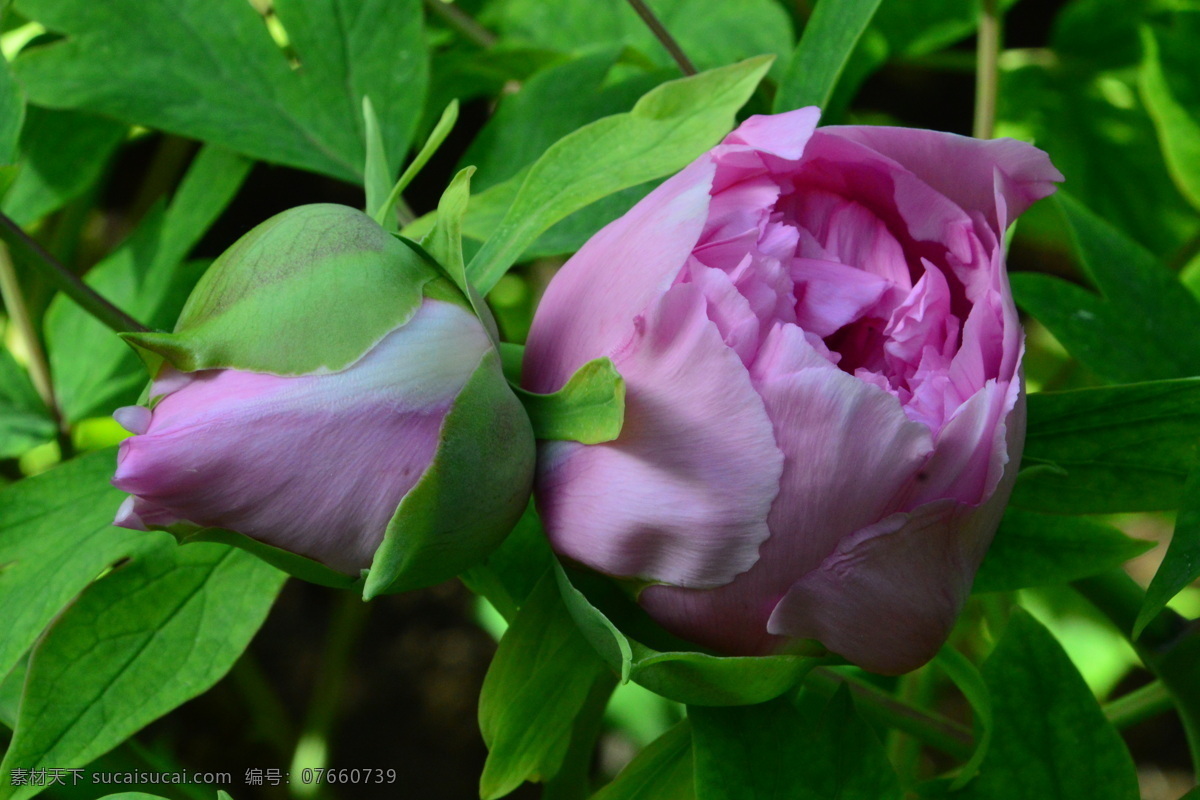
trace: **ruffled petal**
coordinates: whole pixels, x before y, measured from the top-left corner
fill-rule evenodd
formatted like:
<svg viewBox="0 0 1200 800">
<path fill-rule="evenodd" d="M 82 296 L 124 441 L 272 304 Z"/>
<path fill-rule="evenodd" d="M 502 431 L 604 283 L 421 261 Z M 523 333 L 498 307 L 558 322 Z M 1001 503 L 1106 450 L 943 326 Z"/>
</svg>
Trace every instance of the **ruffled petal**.
<svg viewBox="0 0 1200 800">
<path fill-rule="evenodd" d="M 687 592 L 664 586 L 647 586 L 638 599 L 671 632 L 727 653 L 763 653 L 776 646 L 765 625 L 772 609 L 797 577 L 817 567 L 842 538 L 897 510 L 911 482 L 933 448 L 928 429 L 907 419 L 896 398 L 841 371 L 815 352 L 796 326 L 781 326 L 772 331 L 752 374 L 775 427 L 775 435 L 786 456 L 780 491 L 768 517 L 772 535 L 762 547 L 760 560 L 749 573 L 738 577 L 731 585 L 707 592 Z M 793 373 L 781 369 L 790 363 L 801 368 Z"/>
<path fill-rule="evenodd" d="M 351 575 L 366 567 L 401 499 L 424 473 L 437 448 L 441 425 L 448 409 L 491 343 L 473 315 L 456 305 L 429 300 L 406 325 L 392 332 L 353 366 L 332 375 L 289 377 L 224 370 L 193 373 L 155 406 L 147 432 L 122 442 L 113 484 L 136 497 L 117 522 L 132 527 L 165 527 L 182 520 L 199 526 L 225 528 L 314 559 Z M 412 358 L 412 353 L 431 352 L 435 346 L 439 359 Z"/>
<path fill-rule="evenodd" d="M 778 490 L 783 463 L 767 413 L 735 351 L 726 347 L 716 326 L 707 317 L 704 297 L 695 285 L 677 284 L 638 321 L 636 336 L 613 358 L 627 385 L 626 417 L 620 437 L 611 443 L 587 446 L 552 442 L 542 446 L 538 484 L 540 508 L 548 535 L 557 552 L 604 572 L 692 587 L 722 586 L 757 561 L 759 547 L 769 534 L 767 516 Z"/>
</svg>

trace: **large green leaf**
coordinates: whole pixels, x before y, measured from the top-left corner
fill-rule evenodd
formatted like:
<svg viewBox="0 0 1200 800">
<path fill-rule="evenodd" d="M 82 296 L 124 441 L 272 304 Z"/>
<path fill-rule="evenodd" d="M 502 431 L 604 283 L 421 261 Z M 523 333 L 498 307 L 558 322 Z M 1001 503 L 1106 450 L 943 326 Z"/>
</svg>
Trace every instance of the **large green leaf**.
<svg viewBox="0 0 1200 800">
<path fill-rule="evenodd" d="M 171 327 L 198 274 L 195 270 L 180 269 L 184 258 L 231 201 L 252 165 L 247 159 L 219 148 L 207 147 L 199 152 L 165 214 L 156 210 L 128 240 L 86 275 L 87 284 L 136 318 L 154 327 Z M 51 304 L 45 324 L 58 400 L 68 419 L 74 421 L 99 413 L 111 412 L 117 405 L 134 402 L 146 376 L 131 348 L 64 295 Z"/>
<path fill-rule="evenodd" d="M 880 4 L 880 0 L 827 0 L 821 0 L 806 25 L 775 98 L 774 111 L 779 112 L 814 105 L 826 109 L 840 78 L 858 43 Z"/>
<path fill-rule="evenodd" d="M 1130 538 L 1113 526 L 1085 517 L 1036 513 L 1011 507 L 1006 512 L 992 544 L 975 579 L 973 592 L 1010 591 L 1023 588 L 1064 583 L 1110 570 L 1152 548 L 1155 543 Z"/>
<path fill-rule="evenodd" d="M 56 427 L 25 371 L 18 365 L 9 351 L 0 344 L 0 459 L 18 456 L 27 450 L 54 437 Z"/>
<path fill-rule="evenodd" d="M 1016 797 L 1092 800 L 1135 800 L 1140 796 L 1133 761 L 1120 737 L 1105 717 L 1087 685 L 1054 637 L 1027 613 L 1019 610 L 1011 619 L 1003 637 L 981 670 L 991 698 L 993 721 L 991 744 L 978 776 L 958 795 L 967 800 L 1009 800 Z"/>
<path fill-rule="evenodd" d="M 1141 95 L 1154 121 L 1167 166 L 1179 189 L 1196 209 L 1200 211 L 1200 106 L 1200 93 L 1192 86 L 1200 61 L 1196 57 L 1194 44 L 1200 32 L 1200 12 L 1181 12 L 1170 16 L 1170 26 L 1161 31 L 1150 28 L 1144 28 L 1142 38 L 1145 54 L 1138 79 Z"/>
<path fill-rule="evenodd" d="M 1091 389 L 1029 395 L 1027 443 L 1023 460 L 1026 467 L 1014 491 L 1011 504 L 1024 509 L 1052 513 L 1111 513 L 1127 511 L 1171 510 L 1178 507 L 1183 485 L 1194 464 L 1200 442 L 1200 377 Z"/>
<path fill-rule="evenodd" d="M 1181 503 L 1170 544 L 1156 573 L 1147 588 L 1146 596 L 1133 629 L 1134 637 L 1140 635 L 1142 629 L 1184 588 L 1200 577 L 1200 465 L 1194 467 L 1181 492 Z"/>
<path fill-rule="evenodd" d="M 999 131 L 1036 142 L 1066 178 L 1065 184 L 1074 196 L 1085 199 L 1088 207 L 1159 257 L 1176 252 L 1195 228 L 1194 211 L 1176 189 L 1163 162 L 1153 123 L 1138 99 L 1132 71 L 1093 73 L 1079 63 L 1066 60 L 1051 67 L 1036 62 L 1001 71 L 997 110 Z"/>
<path fill-rule="evenodd" d="M 0 54 L 0 166 L 12 164 L 17 160 L 18 144 L 25 113 L 25 101 L 21 89 L 12 76 L 6 59 Z M 0 18 L 3 14 L 3 7 L 0 5 Z"/>
<path fill-rule="evenodd" d="M 104 172 L 110 158 L 126 134 L 127 126 L 111 120 L 75 111 L 59 111 L 30 106 L 21 138 L 21 161 L 16 175 L 0 203 L 0 209 L 21 225 L 29 224 L 54 211 L 95 184 Z"/>
<path fill-rule="evenodd" d="M 485 679 L 479 702 L 480 730 L 490 751 L 480 780 L 480 796 L 487 800 L 505 795 L 527 780 L 547 780 L 557 774 L 569 747 L 573 724 L 589 695 L 592 685 L 607 671 L 604 664 L 576 628 L 559 595 L 554 576 L 546 572 L 505 633 Z"/>
<path fill-rule="evenodd" d="M 1013 274 L 1012 283 L 1017 302 L 1041 321 L 1081 363 L 1100 376 L 1116 383 L 1200 375 L 1200 301 L 1180 283 L 1179 278 L 1139 245 L 1063 192 L 1054 199 L 1065 214 L 1085 272 L 1102 294 L 1098 296 L 1065 281 L 1045 275 Z"/>
<path fill-rule="evenodd" d="M 659 737 L 636 756 L 613 781 L 593 796 L 593 800 L 695 800 L 696 795 L 694 787 L 691 726 L 688 720 L 684 720 Z"/>
<path fill-rule="evenodd" d="M 117 568 L 87 589 L 54 623 L 34 648 L 11 744 L 0 767 L 0 798 L 27 798 L 43 787 L 11 785 L 10 768 L 81 767 L 119 744 L 147 724 L 208 689 L 228 671 L 262 623 L 283 581 L 284 574 L 240 550 L 210 543 L 179 548 L 170 543 Z"/>
<path fill-rule="evenodd" d="M 762 57 L 663 84 L 643 96 L 628 113 L 606 117 L 573 132 L 552 145 L 526 172 L 492 188 L 471 203 L 475 212 L 503 209 L 501 221 L 468 266 L 468 274 L 482 295 L 487 293 L 527 247 L 554 223 L 597 200 L 618 191 L 675 172 L 715 144 L 732 127 L 736 111 L 745 103 L 769 67 L 770 57 Z"/>
<path fill-rule="evenodd" d="M 111 523 L 124 495 L 109 484 L 115 465 L 115 451 L 104 450 L 76 459 L 36 477 L 25 479 L 0 491 L 0 595 L 0 605 L 5 611 L 5 633 L 0 639 L 0 676 L 6 675 L 34 643 L 45 627 L 86 587 L 114 563 L 170 541 L 164 534 L 135 532 L 112 527 Z"/>
<path fill-rule="evenodd" d="M 772 54 L 785 58 L 794 42 L 790 17 L 779 4 L 768 0 L 648 0 L 647 4 L 699 69 L 709 69 L 760 54 Z M 662 66 L 675 66 L 670 55 L 626 2 L 595 2 L 591 0 L 558 0 L 551 4 L 540 0 L 510 0 L 493 5 L 494 15 L 484 20 L 494 23 L 507 41 L 529 44 L 566 52 L 576 52 L 599 45 L 627 45 Z"/>
<path fill-rule="evenodd" d="M 27 17 L 68 36 L 65 40 L 27 50 L 12 65 L 33 102 L 52 107 L 86 110 L 204 140 L 262 160 L 308 169 L 351 181 L 361 181 L 364 162 L 363 97 L 369 95 L 379 116 L 390 164 L 402 162 L 422 107 L 428 72 L 419 0 L 277 0 L 272 6 L 288 36 L 288 53 L 273 41 L 262 18 L 246 0 L 110 0 L 101 4 L 83 0 L 19 0 L 15 7 Z M 289 52 L 299 65 L 289 65 Z"/>
<path fill-rule="evenodd" d="M 789 700 L 782 698 L 758 705 L 723 708 L 698 707 L 688 709 L 693 731 L 693 749 L 697 800 L 888 800 L 902 797 L 900 785 L 873 730 L 856 714 L 848 690 L 842 686 L 813 720 L 799 712 Z"/>
</svg>

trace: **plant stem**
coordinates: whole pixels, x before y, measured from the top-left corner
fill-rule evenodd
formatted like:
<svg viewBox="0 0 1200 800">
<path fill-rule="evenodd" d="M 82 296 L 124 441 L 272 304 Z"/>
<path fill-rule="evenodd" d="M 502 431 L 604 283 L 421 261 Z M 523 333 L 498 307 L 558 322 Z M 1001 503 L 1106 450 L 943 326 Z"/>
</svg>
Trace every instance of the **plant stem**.
<svg viewBox="0 0 1200 800">
<path fill-rule="evenodd" d="M 464 12 L 453 3 L 442 0 L 424 0 L 425 6 L 432 12 L 440 18 L 450 27 L 457 31 L 465 38 L 485 48 L 490 47 L 496 43 L 497 37 Z"/>
<path fill-rule="evenodd" d="M 688 58 L 677 42 L 642 0 L 628 0 L 628 2 L 666 49 L 681 69 L 684 75 L 689 76 L 697 74 L 696 68 Z"/>
<path fill-rule="evenodd" d="M 29 359 L 28 368 L 33 385 L 46 407 L 61 425 L 61 416 L 56 400 L 48 362 L 28 310 L 7 246 L 0 241 L 0 294 L 10 318 L 27 350 Z"/>
<path fill-rule="evenodd" d="M 291 754 L 296 741 L 295 725 L 271 682 L 266 676 L 261 666 L 249 650 L 237 660 L 229 675 L 244 702 L 255 729 L 254 733 L 270 743 L 280 758 L 286 760 Z"/>
<path fill-rule="evenodd" d="M 1000 21 L 997 0 L 981 0 L 981 15 L 977 36 L 976 71 L 976 87 L 973 130 L 973 135 L 980 139 L 991 139 L 994 134 L 998 83 L 998 68 L 1000 37 Z"/>
<path fill-rule="evenodd" d="M 351 654 L 371 607 L 353 592 L 341 592 L 331 619 L 322 662 L 302 732 L 297 743 L 290 771 L 297 775 L 305 768 L 324 768 L 327 762 L 329 735 L 335 720 Z M 304 784 L 293 784 L 293 794 L 298 797 L 314 797 L 325 784 Z"/>
<path fill-rule="evenodd" d="M 118 333 L 131 331 L 144 332 L 151 330 L 125 313 L 96 292 L 62 264 L 8 216 L 0 212 L 0 239 L 9 245 L 25 252 L 29 259 L 47 278 L 51 283 L 99 321 Z"/>
<path fill-rule="evenodd" d="M 1174 705 L 1172 696 L 1161 681 L 1154 681 L 1106 704 L 1103 708 L 1106 717 L 1117 729 L 1123 729 L 1170 710 Z"/>
<path fill-rule="evenodd" d="M 817 688 L 831 690 L 841 683 L 845 683 L 858 701 L 858 707 L 864 716 L 875 722 L 900 730 L 933 747 L 957 759 L 966 761 L 971 755 L 973 746 L 971 733 L 965 726 L 941 716 L 909 705 L 859 678 L 839 672 L 827 667 L 818 667 L 811 672 L 807 681 Z"/>
</svg>

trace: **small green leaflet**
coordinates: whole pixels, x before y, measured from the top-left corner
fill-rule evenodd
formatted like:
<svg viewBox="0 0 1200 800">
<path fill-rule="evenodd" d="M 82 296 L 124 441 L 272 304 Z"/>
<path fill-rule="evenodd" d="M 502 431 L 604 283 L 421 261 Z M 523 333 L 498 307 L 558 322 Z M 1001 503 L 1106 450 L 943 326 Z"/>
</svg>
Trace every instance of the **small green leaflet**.
<svg viewBox="0 0 1200 800">
<path fill-rule="evenodd" d="M 624 420 L 625 396 L 625 383 L 607 356 L 587 362 L 579 368 L 559 391 L 549 394 L 539 394 L 519 389 L 514 389 L 530 417 L 536 437 L 540 439 L 578 441 L 585 444 L 595 444 L 614 440 L 618 437 Z"/>
<path fill-rule="evenodd" d="M 1155 30 L 1144 26 L 1141 31 L 1144 59 L 1139 72 L 1139 87 L 1141 95 L 1154 122 L 1167 166 L 1178 188 L 1196 209 L 1200 211 L 1200 119 L 1195 108 L 1180 100 L 1173 91 L 1169 75 L 1187 75 L 1199 65 L 1193 54 L 1177 45 L 1172 52 L 1187 53 L 1192 57 L 1185 63 L 1165 63 Z M 1172 30 L 1165 33 L 1180 43 L 1185 39 L 1191 43 L 1200 27 L 1200 13 L 1178 12 L 1172 15 Z"/>
</svg>

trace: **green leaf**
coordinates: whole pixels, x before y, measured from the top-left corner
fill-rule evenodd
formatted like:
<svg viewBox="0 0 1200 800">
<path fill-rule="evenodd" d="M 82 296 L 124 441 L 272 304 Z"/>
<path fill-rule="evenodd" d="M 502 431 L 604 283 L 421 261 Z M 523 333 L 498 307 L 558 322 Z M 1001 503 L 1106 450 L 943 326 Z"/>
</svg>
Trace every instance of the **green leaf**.
<svg viewBox="0 0 1200 800">
<path fill-rule="evenodd" d="M 776 95 L 774 109 L 776 113 L 813 105 L 826 109 L 840 77 L 864 32 L 880 5 L 880 0 L 837 0 L 835 8 L 835 0 L 820 0 L 807 23 Z"/>
<path fill-rule="evenodd" d="M 365 127 L 364 135 L 365 141 L 364 185 L 366 198 L 365 210 L 390 231 L 395 230 L 395 214 L 383 214 L 381 220 L 375 213 L 376 209 L 381 209 L 391 189 L 393 172 L 388 160 L 379 120 L 369 97 L 364 97 L 362 101 L 362 110 Z M 388 228 L 389 220 L 392 227 Z"/>
<path fill-rule="evenodd" d="M 494 342 L 499 343 L 500 336 L 490 309 L 469 281 L 467 277 L 462 245 L 462 228 L 469 201 L 471 180 L 475 167 L 467 167 L 458 172 L 440 198 L 435 223 L 432 230 L 422 239 L 421 244 L 442 270 L 446 272 L 462 294 L 469 298 L 473 311 L 483 324 Z"/>
<path fill-rule="evenodd" d="M 1042 275 L 1016 274 L 1011 277 L 1017 302 L 1041 321 L 1083 365 L 1113 383 L 1200 375 L 1200 301 L 1180 283 L 1178 277 L 1137 244 L 1063 192 L 1055 200 L 1066 217 L 1084 269 L 1100 291 L 1099 297 L 1060 279 Z"/>
<path fill-rule="evenodd" d="M 695 800 L 692 748 L 692 734 L 690 722 L 685 719 L 674 726 L 644 749 L 618 774 L 616 778 L 593 796 L 592 800 Z"/>
<path fill-rule="evenodd" d="M 1195 227 L 1195 211 L 1178 192 L 1163 161 L 1153 123 L 1138 100 L 1133 71 L 1093 73 L 1077 62 L 1064 60 L 1052 66 L 1035 63 L 1001 71 L 998 99 L 998 118 L 1001 130 L 1034 142 L 1049 154 L 1053 163 L 1063 174 L 1073 196 L 1086 199 L 1088 207 L 1161 258 L 1175 252 L 1191 235 Z M 1046 220 L 1050 235 L 1060 238 L 1060 222 Z M 1087 45 L 1095 52 L 1111 45 L 1106 40 Z M 1022 221 L 1024 225 L 1040 215 L 1035 206 L 1034 216 Z"/>
<path fill-rule="evenodd" d="M 959 796 L 967 800 L 1009 800 L 1016 797 L 1092 800 L 1135 800 L 1140 796 L 1132 758 L 1117 732 L 1105 718 L 1090 690 L 1055 638 L 1027 613 L 1019 609 L 1012 617 L 1003 636 L 981 671 L 992 701 L 994 724 L 991 746 L 978 775 Z"/>
<path fill-rule="evenodd" d="M 810 656 L 789 654 L 765 656 L 728 657 L 699 652 L 696 646 L 670 636 L 649 619 L 647 614 L 600 576 L 583 573 L 568 573 L 556 564 L 556 575 L 564 601 L 578 628 L 612 670 L 620 675 L 622 682 L 631 680 L 666 698 L 691 705 L 738 705 L 760 703 L 776 697 L 793 687 L 822 659 Z"/>
<path fill-rule="evenodd" d="M 642 97 L 630 112 L 603 118 L 559 140 L 525 173 L 499 226 L 468 265 L 468 276 L 481 293 L 485 295 L 528 246 L 556 222 L 606 195 L 677 171 L 711 147 L 732 127 L 735 112 L 747 101 L 769 66 L 771 57 L 761 57 L 660 85 Z M 491 190 L 498 193 L 503 183 Z"/>
<path fill-rule="evenodd" d="M 503 541 L 526 509 L 533 483 L 535 446 L 528 418 L 502 375 L 497 352 L 488 350 L 443 421 L 437 453 L 418 483 L 405 495 L 388 526 L 373 559 L 363 590 L 364 599 L 439 583 L 480 562 Z"/>
<path fill-rule="evenodd" d="M 950 785 L 951 792 L 961 789 L 976 775 L 989 750 L 994 726 L 994 716 L 989 692 L 981 674 L 969 660 L 951 646 L 945 644 L 932 662 L 942 669 L 968 701 L 972 708 L 977 741 L 971 757 L 962 767 Z"/>
<path fill-rule="evenodd" d="M 606 82 L 622 51 L 619 46 L 610 45 L 584 52 L 580 57 L 553 64 L 531 76 L 516 93 L 502 97 L 496 111 L 474 139 L 459 164 L 477 166 L 476 188 L 483 190 L 512 177 L 529 165 L 559 139 L 602 117 L 628 111 L 642 94 L 672 75 L 662 70 L 640 74 L 610 84 Z"/>
<path fill-rule="evenodd" d="M 111 524 L 124 495 L 108 483 L 115 468 L 115 451 L 109 449 L 72 460 L 36 477 L 24 479 L 0 491 L 0 579 L 0 606 L 5 609 L 5 635 L 0 638 L 0 676 L 7 674 L 34 643 L 47 625 L 86 587 L 114 563 L 170 542 L 163 534 L 136 532 L 115 528 Z"/>
<path fill-rule="evenodd" d="M 418 174 L 428 161 L 434 155 L 451 131 L 456 123 L 458 115 L 458 100 L 451 100 L 423 146 L 378 207 L 368 204 L 368 210 L 375 209 L 371 216 L 389 232 L 395 232 L 397 224 L 394 210 L 403 191 Z"/>
<path fill-rule="evenodd" d="M 1164 54 L 1154 30 L 1143 26 L 1141 39 L 1145 55 L 1139 71 L 1139 87 L 1142 98 L 1154 122 L 1167 167 L 1178 188 L 1196 209 L 1200 211 L 1200 118 L 1195 105 L 1190 105 L 1176 95 L 1169 76 L 1174 72 L 1181 76 L 1194 72 L 1200 64 L 1192 53 L 1177 46 Z M 1181 12 L 1171 15 L 1171 24 L 1165 35 L 1180 43 L 1185 39 L 1192 43 L 1200 32 L 1200 14 Z M 1184 59 L 1176 58 L 1169 64 L 1164 57 L 1175 53 L 1186 54 Z"/>
<path fill-rule="evenodd" d="M 780 5 L 766 0 L 649 0 L 647 4 L 700 70 L 717 67 L 760 54 L 772 54 L 784 59 L 794 43 L 791 19 Z M 627 45 L 660 66 L 676 67 L 670 55 L 626 2 L 595 3 L 590 0 L 558 0 L 553 4 L 532 0 L 510 0 L 498 6 L 493 24 L 507 41 L 531 44 L 562 52 L 580 52 L 596 46 Z"/>
<path fill-rule="evenodd" d="M 287 375 L 340 370 L 352 363 L 389 332 L 406 323 L 420 306 L 426 286 L 439 276 L 418 253 L 389 234 L 361 211 L 333 204 L 316 204 L 289 209 L 254 227 L 211 265 L 187 300 L 173 334 L 123 334 L 123 339 L 160 355 L 182 371 L 225 367 Z M 264 282 L 263 275 L 279 276 Z M 324 324 L 312 325 L 314 319 L 324 320 Z"/>
<path fill-rule="evenodd" d="M 20 367 L 7 349 L 0 345 L 0 459 L 16 457 L 33 447 L 54 438 L 56 431 L 56 426 L 33 386 L 26 372 Z"/>
<path fill-rule="evenodd" d="M 264 620 L 283 581 L 284 575 L 248 553 L 216 544 L 181 548 L 168 545 L 120 567 L 88 588 L 39 641 L 32 653 L 14 736 L 1 768 L 0 798 L 25 798 L 36 794 L 41 787 L 13 787 L 8 772 L 15 766 L 33 768 L 82 766 L 116 746 L 145 725 L 208 689 L 228 671 Z"/>
<path fill-rule="evenodd" d="M 873 730 L 856 714 L 851 696 L 843 685 L 831 698 L 816 721 L 805 717 L 785 698 L 757 705 L 726 708 L 688 708 L 693 730 L 693 749 L 697 800 L 885 800 L 902 797 L 900 785 Z"/>
<path fill-rule="evenodd" d="M 515 390 L 531 420 L 536 438 L 551 440 L 572 440 L 587 444 L 596 444 L 614 440 L 618 437 L 624 420 L 625 396 L 625 382 L 607 356 L 587 362 L 579 368 L 561 389 L 551 394 L 539 394 L 519 389 Z"/>
<path fill-rule="evenodd" d="M 1025 510 L 1068 514 L 1163 510 L 1178 508 L 1185 479 L 1195 463 L 1200 436 L 1200 377 L 1071 391 L 1033 394 L 1028 397 L 1028 428 L 1024 461 L 1028 475 L 1022 474 L 1012 495 L 1012 504 Z"/>
<path fill-rule="evenodd" d="M 1147 589 L 1145 598 L 1133 628 L 1133 637 L 1137 637 L 1148 623 L 1184 588 L 1200 577 L 1200 465 L 1193 468 L 1181 492 L 1181 504 L 1176 520 L 1173 536 L 1161 563 Z"/>
<path fill-rule="evenodd" d="M 1006 511 L 995 538 L 975 579 L 973 592 L 1011 591 L 1024 588 L 1065 583 L 1112 569 L 1152 548 L 1155 543 L 1131 538 L 1113 526 L 1086 517 L 1042 514 L 1011 507 Z"/>
<path fill-rule="evenodd" d="M 0 166 L 16 163 L 21 130 L 25 115 L 25 100 L 20 87 L 13 78 L 6 59 L 0 54 Z"/>
<path fill-rule="evenodd" d="M 971 35 L 978 26 L 979 4 L 965 3 L 960 0 L 923 0 L 919 4 L 904 0 L 885 0 L 880 7 L 873 26 L 885 34 L 891 53 L 918 56 L 941 50 Z M 1017 0 L 1001 0 L 998 4 L 1002 11 L 1014 5 Z"/>
<path fill-rule="evenodd" d="M 578 631 L 563 605 L 553 574 L 546 572 L 502 638 L 483 685 L 479 705 L 479 726 L 489 752 L 480 781 L 480 795 L 485 800 L 504 796 L 526 780 L 547 780 L 557 773 L 567 752 L 574 720 L 583 707 L 593 684 L 606 672 L 605 666 Z"/>
<path fill-rule="evenodd" d="M 299 66 L 292 69 L 288 54 L 273 41 L 262 18 L 246 0 L 219 0 L 182 4 L 172 0 L 113 0 L 101 4 L 84 0 L 21 0 L 15 5 L 23 15 L 67 36 L 63 41 L 27 49 L 12 65 L 32 101 L 50 107 L 86 110 L 221 145 L 254 158 L 320 172 L 346 180 L 360 182 L 365 158 L 361 100 L 369 95 L 378 110 L 389 162 L 398 165 L 406 152 L 424 99 L 428 70 L 419 0 L 278 0 L 272 5 Z"/>
<path fill-rule="evenodd" d="M 198 275 L 179 266 L 236 194 L 252 164 L 241 156 L 208 146 L 197 155 L 166 212 L 156 211 L 115 251 L 84 277 L 90 286 L 126 312 L 151 326 L 164 327 L 171 325 Z M 68 420 L 73 422 L 100 413 L 109 413 L 119 405 L 134 402 L 146 378 L 134 353 L 117 336 L 62 294 L 51 303 L 45 324 L 57 396 Z"/>
<path fill-rule="evenodd" d="M 106 169 L 110 158 L 125 137 L 127 125 L 76 111 L 56 111 L 29 106 L 21 139 L 22 156 L 17 174 L 0 203 L 0 208 L 20 225 L 28 225 L 57 210 L 69 201 L 94 186 Z"/>
</svg>

